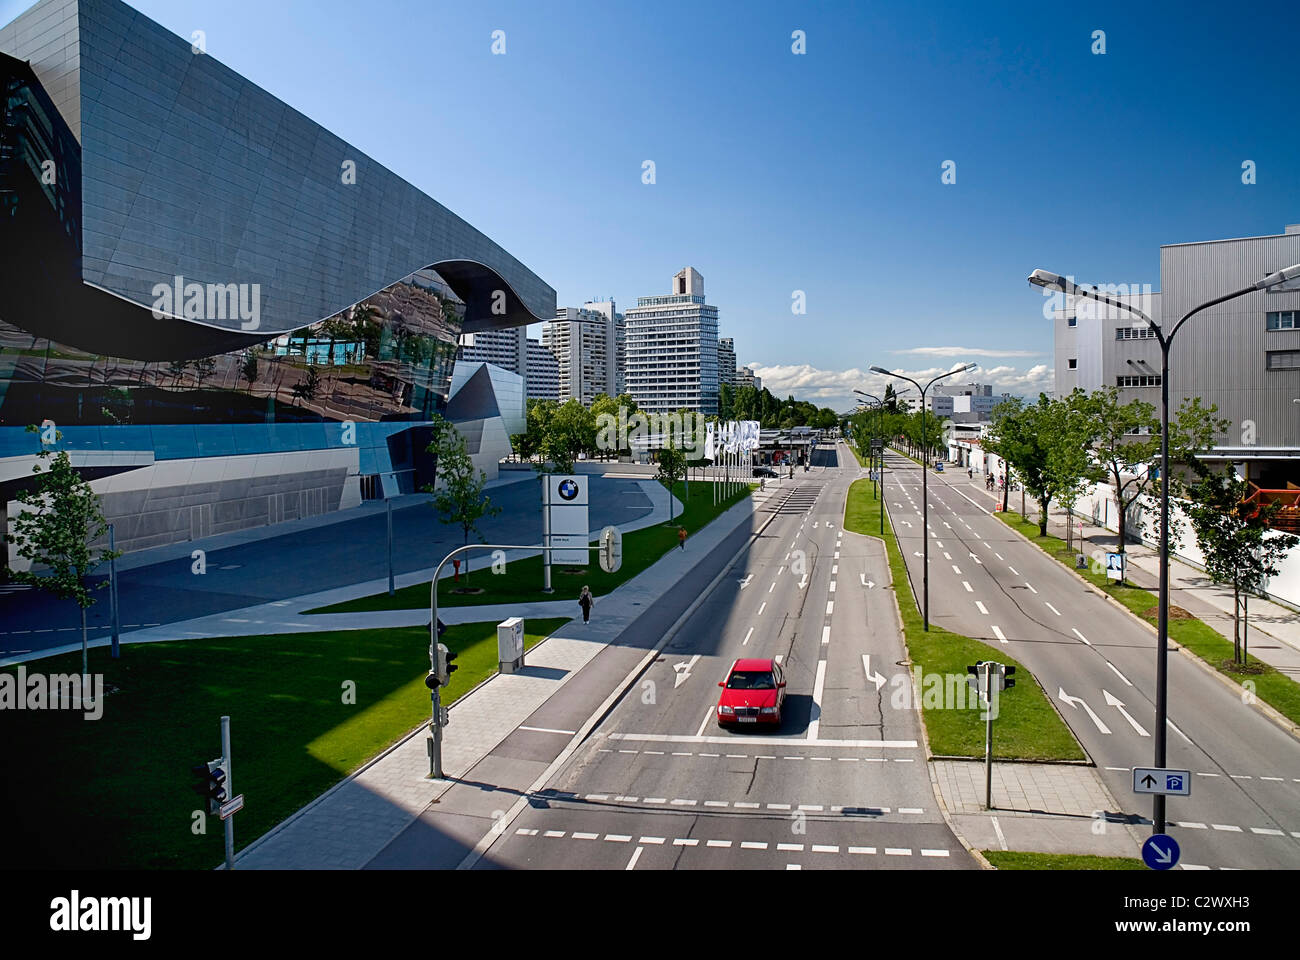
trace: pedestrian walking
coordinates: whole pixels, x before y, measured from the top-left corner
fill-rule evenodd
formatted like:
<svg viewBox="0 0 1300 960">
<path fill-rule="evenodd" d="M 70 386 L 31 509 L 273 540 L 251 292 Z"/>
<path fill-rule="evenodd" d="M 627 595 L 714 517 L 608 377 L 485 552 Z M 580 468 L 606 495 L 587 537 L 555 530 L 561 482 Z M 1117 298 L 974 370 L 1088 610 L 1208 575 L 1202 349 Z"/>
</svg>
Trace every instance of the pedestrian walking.
<svg viewBox="0 0 1300 960">
<path fill-rule="evenodd" d="M 584 624 L 588 623 L 592 606 L 594 605 L 594 598 L 590 592 L 589 586 L 583 585 L 578 601 L 583 613 L 583 620 Z"/>
<path fill-rule="evenodd" d="M 968 467 L 968 479 L 973 481 L 973 467 Z"/>
<path fill-rule="evenodd" d="M 687 532 L 683 526 L 679 526 L 678 533 L 679 545 L 680 549 L 684 550 L 687 537 Z"/>
</svg>

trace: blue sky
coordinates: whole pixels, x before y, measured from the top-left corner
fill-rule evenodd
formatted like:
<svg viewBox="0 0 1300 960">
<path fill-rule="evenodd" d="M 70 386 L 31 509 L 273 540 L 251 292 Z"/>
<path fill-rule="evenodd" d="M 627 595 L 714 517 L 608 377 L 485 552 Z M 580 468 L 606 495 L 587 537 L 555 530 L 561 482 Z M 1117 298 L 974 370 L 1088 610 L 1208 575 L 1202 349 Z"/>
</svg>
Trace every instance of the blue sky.
<svg viewBox="0 0 1300 960">
<path fill-rule="evenodd" d="M 1229 9 L 1215 3 L 988 4 L 775 3 L 758 0 L 674 2 L 428 2 L 424 0 L 134 0 L 133 6 L 184 37 L 204 29 L 208 52 L 380 161 L 501 242 L 556 289 L 561 306 L 612 295 L 625 308 L 639 296 L 667 293 L 672 274 L 687 264 L 698 268 L 741 362 L 756 364 L 773 390 L 846 407 L 853 386 L 882 386 L 868 366 L 934 373 L 973 359 L 999 387 L 1021 393 L 1051 388 L 1051 326 L 1025 276 L 1038 265 L 1094 283 L 1158 283 L 1159 244 L 1273 233 L 1300 219 L 1300 130 L 1294 109 L 1300 12 L 1292 1 Z M 10 20 L 28 0 L 0 0 L 0 23 Z M 807 54 L 793 55 L 791 33 L 806 31 Z M 505 30 L 506 54 L 491 54 L 493 30 Z M 1256 162 L 1257 184 L 1240 182 L 1244 160 Z M 795 289 L 806 293 L 807 315 L 790 311 Z M 941 184 L 941 164 L 956 162 L 956 184 Z M 1092 54 L 1094 30 L 1105 30 L 1106 54 Z M 645 159 L 656 164 L 656 184 L 641 183 Z"/>
</svg>

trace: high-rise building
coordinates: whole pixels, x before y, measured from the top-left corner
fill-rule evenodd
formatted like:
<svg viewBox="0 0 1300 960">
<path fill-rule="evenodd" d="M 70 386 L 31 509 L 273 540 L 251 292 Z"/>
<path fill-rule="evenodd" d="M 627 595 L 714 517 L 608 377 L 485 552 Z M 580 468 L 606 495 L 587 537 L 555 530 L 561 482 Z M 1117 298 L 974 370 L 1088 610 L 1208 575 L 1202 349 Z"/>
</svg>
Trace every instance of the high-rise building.
<svg viewBox="0 0 1300 960">
<path fill-rule="evenodd" d="M 560 400 L 560 368 L 554 354 L 538 340 L 527 339 L 527 370 L 525 376 L 527 399 Z"/>
<path fill-rule="evenodd" d="M 588 301 L 582 308 L 558 308 L 556 319 L 543 325 L 542 343 L 554 356 L 559 365 L 559 399 L 577 398 L 584 406 L 590 406 L 596 396 L 602 393 L 615 397 L 623 392 L 626 357 L 625 321 L 622 314 L 617 312 L 614 300 L 599 302 Z"/>
<path fill-rule="evenodd" d="M 761 377 L 756 376 L 751 368 L 747 367 L 741 367 L 736 372 L 734 381 L 734 385 L 738 388 L 746 386 L 752 387 L 756 390 L 761 391 L 762 387 Z"/>
<path fill-rule="evenodd" d="M 486 362 L 526 377 L 528 355 L 526 326 L 510 329 L 484 331 L 462 335 L 461 360 L 467 363 Z"/>
<path fill-rule="evenodd" d="M 719 377 L 718 362 L 718 310 L 705 302 L 703 277 L 693 268 L 687 267 L 674 276 L 671 295 L 638 298 L 637 306 L 626 313 L 627 363 L 627 390 L 646 412 L 671 412 L 684 409 L 712 415 L 718 412 Z"/>
<path fill-rule="evenodd" d="M 736 356 L 733 338 L 719 338 L 718 347 L 719 383 L 734 386 L 736 378 Z"/>
</svg>

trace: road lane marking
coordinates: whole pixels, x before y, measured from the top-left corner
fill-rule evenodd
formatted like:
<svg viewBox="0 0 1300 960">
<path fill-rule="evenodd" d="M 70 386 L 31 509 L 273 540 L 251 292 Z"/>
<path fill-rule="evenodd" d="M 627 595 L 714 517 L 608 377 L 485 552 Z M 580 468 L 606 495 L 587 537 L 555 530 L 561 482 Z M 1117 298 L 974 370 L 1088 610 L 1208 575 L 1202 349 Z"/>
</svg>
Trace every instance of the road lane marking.
<svg viewBox="0 0 1300 960">
<path fill-rule="evenodd" d="M 951 561 L 952 559 L 951 555 L 949 553 L 945 552 L 944 551 L 944 556 L 946 560 Z"/>
<path fill-rule="evenodd" d="M 1013 575 L 1018 576 L 1019 576 L 1018 570 L 1017 572 L 1014 567 L 1009 566 L 1008 568 Z"/>
<path fill-rule="evenodd" d="M 1190 745 L 1192 742 L 1189 737 L 1180 730 L 1172 721 L 1167 719 L 1167 725 L 1186 742 Z"/>
<path fill-rule="evenodd" d="M 808 741 L 817 741 L 819 732 L 822 696 L 824 691 L 827 661 L 823 659 L 818 662 L 812 697 L 812 718 L 808 726 Z"/>
<path fill-rule="evenodd" d="M 966 581 L 962 581 L 964 587 L 967 592 L 973 592 L 973 589 L 970 584 Z"/>
<path fill-rule="evenodd" d="M 1050 602 L 1045 601 L 1045 605 L 1056 615 L 1059 617 L 1061 615 L 1060 611 L 1055 608 Z"/>
<path fill-rule="evenodd" d="M 697 737 L 702 736 L 705 728 L 714 716 L 716 708 L 713 704 L 705 709 L 707 710 L 696 735 Z"/>
<path fill-rule="evenodd" d="M 521 725 L 516 729 L 534 732 L 574 736 L 576 731 L 557 729 L 526 726 Z"/>
<path fill-rule="evenodd" d="M 1032 593 L 1037 594 L 1038 592 L 1030 583 L 1026 582 L 1025 585 Z"/>
<path fill-rule="evenodd" d="M 828 592 L 833 594 L 836 590 L 836 581 L 832 580 L 829 584 Z"/>
<path fill-rule="evenodd" d="M 1126 685 L 1131 686 L 1133 685 L 1108 659 L 1105 663 Z"/>
<path fill-rule="evenodd" d="M 996 817 L 991 817 L 991 822 L 999 841 L 1000 848 L 1004 851 L 1009 850 L 1005 837 Z"/>
<path fill-rule="evenodd" d="M 1073 633 L 1085 644 L 1091 646 L 1091 644 L 1083 634 L 1075 628 L 1072 628 Z"/>
<path fill-rule="evenodd" d="M 769 589 L 769 593 L 773 591 L 776 585 L 775 581 L 770 585 Z"/>
<path fill-rule="evenodd" d="M 742 645 L 747 645 L 748 642 L 754 630 L 754 627 L 750 627 L 745 636 L 743 642 L 742 640 Z"/>
<path fill-rule="evenodd" d="M 761 616 L 764 611 L 766 606 L 765 600 L 760 606 L 757 615 Z"/>
<path fill-rule="evenodd" d="M 975 601 L 977 607 L 983 615 L 988 615 L 989 612 L 983 603 L 979 601 Z"/>
<path fill-rule="evenodd" d="M 822 644 L 828 644 L 830 641 L 830 626 L 823 626 L 822 631 Z"/>
<path fill-rule="evenodd" d="M 999 626 L 994 625 L 991 628 L 994 634 L 1001 643 L 1005 644 L 1008 642 Z"/>
<path fill-rule="evenodd" d="M 953 570 L 956 575 L 961 576 L 962 574 L 961 570 L 957 565 L 953 564 L 952 567 Z"/>
<path fill-rule="evenodd" d="M 834 601 L 827 601 L 826 615 L 828 616 L 833 613 Z"/>
</svg>

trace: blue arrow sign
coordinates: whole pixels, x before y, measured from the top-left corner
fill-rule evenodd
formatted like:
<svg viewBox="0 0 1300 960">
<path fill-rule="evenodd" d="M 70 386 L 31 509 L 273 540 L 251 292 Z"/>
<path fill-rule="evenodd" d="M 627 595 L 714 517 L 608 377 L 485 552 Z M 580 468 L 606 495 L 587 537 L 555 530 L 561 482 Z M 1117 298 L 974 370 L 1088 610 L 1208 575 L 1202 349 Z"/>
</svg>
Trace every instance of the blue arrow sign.
<svg viewBox="0 0 1300 960">
<path fill-rule="evenodd" d="M 1156 834 L 1147 838 L 1142 847 L 1142 857 L 1148 867 L 1155 870 L 1169 870 L 1178 863 L 1180 856 L 1180 849 L 1173 837 L 1165 834 Z"/>
</svg>

